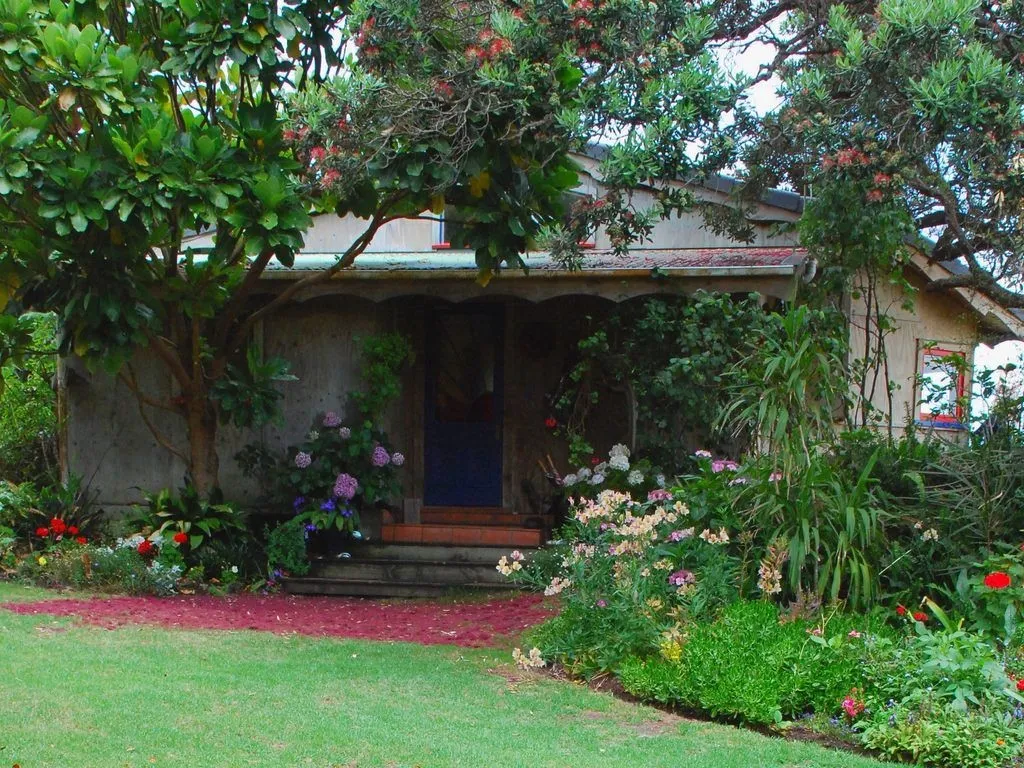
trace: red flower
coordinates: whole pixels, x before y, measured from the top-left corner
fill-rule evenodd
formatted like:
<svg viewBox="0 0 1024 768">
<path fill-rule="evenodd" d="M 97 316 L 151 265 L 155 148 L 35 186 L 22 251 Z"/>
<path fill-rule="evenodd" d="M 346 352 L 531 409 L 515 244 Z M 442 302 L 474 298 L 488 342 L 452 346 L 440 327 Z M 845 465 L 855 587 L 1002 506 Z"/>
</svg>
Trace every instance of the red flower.
<svg viewBox="0 0 1024 768">
<path fill-rule="evenodd" d="M 906 615 L 907 613 L 907 609 L 902 605 L 898 605 L 896 609 L 896 611 L 897 615 L 901 616 L 901 617 Z"/>
<path fill-rule="evenodd" d="M 188 540 L 188 536 L 184 531 L 179 531 L 173 535 L 173 539 L 174 543 L 179 544 L 185 544 Z"/>
<path fill-rule="evenodd" d="M 996 571 L 985 576 L 983 582 L 985 586 L 993 589 L 1000 590 L 1011 586 L 1011 578 L 1006 572 Z"/>
<path fill-rule="evenodd" d="M 148 540 L 143 540 L 138 546 L 138 553 L 143 556 L 147 556 L 152 554 L 154 549 L 154 545 Z"/>
<path fill-rule="evenodd" d="M 926 614 L 922 612 L 918 611 L 913 613 L 913 619 L 918 622 L 926 622 L 928 618 Z"/>
<path fill-rule="evenodd" d="M 87 541 L 86 537 L 82 536 L 79 536 L 75 539 L 77 543 L 81 545 L 86 545 Z"/>
<path fill-rule="evenodd" d="M 38 537 L 43 538 L 48 537 L 50 532 L 48 528 L 44 527 L 40 527 L 36 529 L 35 533 Z"/>
<path fill-rule="evenodd" d="M 50 524 L 50 528 L 55 535 L 63 535 L 67 530 L 67 524 L 61 519 L 56 517 L 51 519 Z"/>
<path fill-rule="evenodd" d="M 548 416 L 550 417 L 546 418 L 544 424 L 549 429 L 554 429 L 557 425 L 557 421 L 554 417 Z"/>
<path fill-rule="evenodd" d="M 68 527 L 67 531 L 69 535 L 73 536 L 77 536 L 79 533 L 79 528 L 73 525 Z"/>
<path fill-rule="evenodd" d="M 592 466 L 595 466 L 600 463 L 601 459 L 599 457 L 595 456 L 591 458 L 591 462 Z"/>
<path fill-rule="evenodd" d="M 1024 680 L 1017 680 L 1016 683 L 1017 690 L 1020 692 L 1024 692 Z"/>
</svg>

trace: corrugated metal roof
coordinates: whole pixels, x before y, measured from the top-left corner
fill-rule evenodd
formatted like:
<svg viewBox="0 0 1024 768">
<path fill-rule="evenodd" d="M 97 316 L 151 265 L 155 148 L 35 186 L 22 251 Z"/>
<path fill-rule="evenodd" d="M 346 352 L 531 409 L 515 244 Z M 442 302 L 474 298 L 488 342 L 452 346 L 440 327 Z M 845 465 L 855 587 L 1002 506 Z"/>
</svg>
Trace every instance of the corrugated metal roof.
<svg viewBox="0 0 1024 768">
<path fill-rule="evenodd" d="M 532 252 L 523 256 L 529 273 L 563 277 L 626 276 L 642 276 L 655 270 L 681 276 L 736 275 L 749 274 L 772 275 L 791 275 L 806 258 L 806 249 L 793 247 L 665 249 L 631 249 L 626 256 L 618 256 L 611 250 L 585 251 L 581 270 L 570 271 L 552 259 L 548 252 Z M 476 276 L 477 268 L 472 251 L 440 250 L 427 252 L 363 253 L 352 266 L 338 273 L 337 278 L 356 277 L 447 277 Z M 282 279 L 297 274 L 329 268 L 340 257 L 337 253 L 304 253 L 296 256 L 293 266 L 285 267 L 275 260 L 268 266 L 265 277 Z M 505 268 L 501 276 L 526 276 L 521 269 Z"/>
</svg>

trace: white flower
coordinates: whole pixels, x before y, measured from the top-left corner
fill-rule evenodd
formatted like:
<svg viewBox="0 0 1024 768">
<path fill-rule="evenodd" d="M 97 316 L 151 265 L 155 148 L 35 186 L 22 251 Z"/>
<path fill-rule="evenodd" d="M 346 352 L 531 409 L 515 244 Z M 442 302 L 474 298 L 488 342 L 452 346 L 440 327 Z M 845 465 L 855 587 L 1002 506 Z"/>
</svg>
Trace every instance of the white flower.
<svg viewBox="0 0 1024 768">
<path fill-rule="evenodd" d="M 609 463 L 603 461 L 594 466 L 594 472 L 597 473 L 602 474 L 606 472 L 609 466 Z"/>
<path fill-rule="evenodd" d="M 664 488 L 666 484 L 666 479 L 664 474 L 657 474 L 655 479 L 657 484 L 659 488 Z"/>
<path fill-rule="evenodd" d="M 612 457 L 621 456 L 627 459 L 629 458 L 631 454 L 629 448 L 623 444 L 616 444 L 610 449 L 609 456 Z"/>
<path fill-rule="evenodd" d="M 627 482 L 631 485 L 638 485 L 642 483 L 644 479 L 643 473 L 638 470 L 634 470 L 630 472 L 627 478 Z"/>
<path fill-rule="evenodd" d="M 618 455 L 610 457 L 609 466 L 613 469 L 621 471 L 628 471 L 630 466 L 629 460 L 626 456 Z"/>
<path fill-rule="evenodd" d="M 939 534 L 937 530 L 933 528 L 929 528 L 922 533 L 922 541 L 938 540 Z"/>
<path fill-rule="evenodd" d="M 399 452 L 396 452 L 391 455 L 391 462 L 393 466 L 399 467 L 403 466 L 405 462 L 405 458 L 403 454 Z"/>
<path fill-rule="evenodd" d="M 588 468 L 582 466 L 577 473 L 578 478 L 581 480 L 586 480 L 590 478 L 593 472 Z"/>
<path fill-rule="evenodd" d="M 343 426 L 339 430 L 339 436 L 343 439 L 349 439 L 351 436 L 351 429 Z"/>
<path fill-rule="evenodd" d="M 705 450 L 696 450 L 693 455 L 698 458 L 711 458 L 713 454 L 709 451 Z"/>
<path fill-rule="evenodd" d="M 233 565 L 230 570 L 234 574 L 238 574 L 239 570 L 237 565 Z"/>
<path fill-rule="evenodd" d="M 592 477 L 590 481 L 592 485 L 598 485 L 602 484 L 605 480 L 605 476 L 601 473 L 597 471 Z"/>
<path fill-rule="evenodd" d="M 558 594 L 566 588 L 571 586 L 571 580 L 555 577 L 551 582 L 548 587 L 545 588 L 544 593 L 547 596 L 552 596 Z"/>
<path fill-rule="evenodd" d="M 543 668 L 546 664 L 539 649 L 535 647 L 530 650 L 528 655 L 523 653 L 520 648 L 515 648 L 512 653 L 512 657 L 517 666 L 523 669 Z"/>
<path fill-rule="evenodd" d="M 308 439 L 311 440 L 317 440 L 319 437 L 319 432 L 316 430 L 311 430 L 308 434 Z"/>
<path fill-rule="evenodd" d="M 575 485 L 579 479 L 576 474 L 571 473 L 565 476 L 564 475 L 562 482 L 564 487 L 569 487 Z"/>
</svg>

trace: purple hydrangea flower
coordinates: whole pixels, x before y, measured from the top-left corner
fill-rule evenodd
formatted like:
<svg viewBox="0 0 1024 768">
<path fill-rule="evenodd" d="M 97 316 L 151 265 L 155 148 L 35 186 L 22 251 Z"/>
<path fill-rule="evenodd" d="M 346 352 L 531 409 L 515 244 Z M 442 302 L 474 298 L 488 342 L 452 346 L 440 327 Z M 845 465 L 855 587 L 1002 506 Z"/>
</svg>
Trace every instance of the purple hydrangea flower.
<svg viewBox="0 0 1024 768">
<path fill-rule="evenodd" d="M 383 467 L 390 463 L 391 457 L 383 446 L 377 445 L 373 451 L 371 459 L 373 466 L 378 467 Z"/>
<path fill-rule="evenodd" d="M 333 428 L 341 425 L 341 419 L 338 414 L 332 411 L 328 411 L 325 415 L 322 422 L 323 426 L 327 428 Z"/>
<path fill-rule="evenodd" d="M 353 516 L 353 511 L 350 507 L 346 506 L 341 510 L 341 516 L 345 518 L 349 518 Z"/>
<path fill-rule="evenodd" d="M 358 480 L 347 473 L 340 473 L 336 479 L 334 490 L 334 496 L 348 500 L 352 499 L 358 491 L 359 487 Z"/>
<path fill-rule="evenodd" d="M 301 469 L 309 467 L 312 462 L 312 457 L 307 453 L 301 451 L 296 454 L 294 462 L 296 466 Z"/>
<path fill-rule="evenodd" d="M 300 508 L 306 503 L 306 498 L 303 496 L 299 496 L 294 499 L 293 504 L 293 509 L 297 511 Z"/>
<path fill-rule="evenodd" d="M 320 508 L 323 511 L 333 511 L 336 509 L 336 505 L 333 499 L 328 499 L 321 503 Z"/>
<path fill-rule="evenodd" d="M 396 452 L 391 455 L 391 462 L 394 466 L 399 467 L 403 466 L 405 459 L 404 455 L 400 452 Z"/>
</svg>

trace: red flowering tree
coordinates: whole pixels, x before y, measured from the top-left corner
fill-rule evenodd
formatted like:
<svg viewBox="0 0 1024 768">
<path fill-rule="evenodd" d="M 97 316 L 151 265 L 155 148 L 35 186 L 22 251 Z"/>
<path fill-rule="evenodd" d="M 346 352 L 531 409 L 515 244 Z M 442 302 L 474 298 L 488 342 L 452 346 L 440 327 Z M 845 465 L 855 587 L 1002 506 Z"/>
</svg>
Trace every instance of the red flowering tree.
<svg viewBox="0 0 1024 768">
<path fill-rule="evenodd" d="M 549 231 L 555 253 L 572 262 L 581 233 L 596 223 L 608 228 L 619 248 L 649 230 L 654 219 L 692 203 L 686 195 L 663 190 L 656 211 L 635 211 L 625 189 L 641 181 L 698 172 L 723 163 L 730 146 L 714 138 L 719 118 L 734 96 L 704 48 L 715 27 L 699 6 L 674 3 L 614 3 L 609 0 L 508 0 L 485 2 L 375 0 L 350 4 L 209 0 L 106 2 L 84 0 L 70 4 L 5 3 L 0 10 L 0 298 L 10 306 L 54 310 L 60 317 L 61 352 L 104 366 L 136 394 L 142 419 L 162 445 L 184 461 L 199 492 L 207 497 L 218 484 L 217 430 L 224 421 L 248 428 L 272 416 L 280 396 L 272 382 L 287 371 L 281 362 L 264 362 L 247 346 L 253 324 L 286 305 L 295 294 L 353 264 L 381 226 L 445 206 L 463 221 L 484 279 L 503 266 L 519 266 L 519 253 L 562 216 L 562 193 L 577 182 L 570 152 L 610 136 L 620 140 L 603 166 L 611 194 L 579 210 L 573 225 Z M 341 247 L 337 262 L 268 297 L 253 290 L 271 261 L 290 265 L 316 210 L 357 215 L 363 231 Z M 132 362 L 142 347 L 163 363 L 180 394 L 171 399 L 146 389 Z M 184 419 L 188 441 L 176 445 L 153 425 L 155 411 L 167 411 Z M 213 233 L 213 250 L 200 259 L 182 240 L 191 230 Z"/>
</svg>

